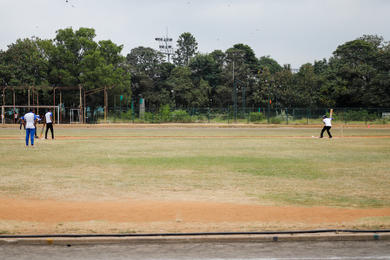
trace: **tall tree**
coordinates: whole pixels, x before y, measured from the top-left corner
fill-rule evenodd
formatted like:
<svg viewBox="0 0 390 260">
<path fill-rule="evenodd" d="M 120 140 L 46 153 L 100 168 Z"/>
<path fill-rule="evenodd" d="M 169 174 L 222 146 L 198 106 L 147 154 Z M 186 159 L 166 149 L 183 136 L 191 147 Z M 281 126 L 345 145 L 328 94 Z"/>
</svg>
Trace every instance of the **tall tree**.
<svg viewBox="0 0 390 260">
<path fill-rule="evenodd" d="M 85 55 L 89 55 L 97 49 L 98 45 L 93 39 L 95 36 L 95 30 L 90 28 L 81 28 L 74 32 L 72 28 L 67 28 L 58 30 L 54 42 L 55 47 L 56 47 L 50 55 L 51 56 L 50 63 L 51 63 L 50 70 L 50 82 L 55 85 L 60 86 L 76 86 L 81 83 L 79 77 L 81 72 L 80 63 Z"/>
<path fill-rule="evenodd" d="M 138 74 L 142 73 L 149 76 L 151 79 L 158 75 L 158 70 L 160 65 L 164 60 L 163 54 L 151 48 L 145 47 L 140 46 L 131 50 L 129 54 L 125 57 L 128 64 L 129 64 L 134 68 L 134 72 Z"/>
<path fill-rule="evenodd" d="M 191 58 L 197 53 L 198 45 L 198 44 L 195 38 L 191 33 L 187 32 L 180 34 L 178 41 L 177 42 L 177 50 L 176 50 L 174 59 L 174 63 L 179 66 L 188 66 Z"/>
<path fill-rule="evenodd" d="M 167 82 L 171 87 L 175 105 L 177 107 L 182 108 L 191 106 L 194 100 L 197 100 L 194 96 L 194 92 L 195 88 L 191 78 L 191 70 L 187 67 L 180 66 L 173 69 L 171 75 L 168 79 Z"/>
<path fill-rule="evenodd" d="M 341 106 L 363 106 L 367 104 L 367 94 L 370 94 L 370 87 L 372 79 L 376 76 L 376 70 L 375 66 L 377 57 L 377 44 L 370 41 L 363 40 L 357 39 L 359 40 L 350 41 L 338 47 L 334 53 L 333 66 L 337 66 L 337 77 L 340 78 L 338 87 L 344 90 L 339 98 L 342 103 Z"/>
<path fill-rule="evenodd" d="M 1 60 L 0 64 L 2 64 L 1 76 L 4 85 L 5 84 L 16 86 L 21 85 L 33 85 L 38 86 L 47 83 L 48 62 L 41 45 L 43 41 L 37 38 L 33 38 L 29 39 L 18 39 L 15 43 L 8 46 L 8 50 L 0 55 Z"/>
<path fill-rule="evenodd" d="M 282 71 L 283 68 L 281 67 L 277 61 L 273 59 L 269 56 L 261 56 L 259 60 L 259 65 L 260 69 L 265 69 L 263 68 L 268 67 L 269 71 L 273 74 L 277 73 L 278 72 Z"/>
</svg>

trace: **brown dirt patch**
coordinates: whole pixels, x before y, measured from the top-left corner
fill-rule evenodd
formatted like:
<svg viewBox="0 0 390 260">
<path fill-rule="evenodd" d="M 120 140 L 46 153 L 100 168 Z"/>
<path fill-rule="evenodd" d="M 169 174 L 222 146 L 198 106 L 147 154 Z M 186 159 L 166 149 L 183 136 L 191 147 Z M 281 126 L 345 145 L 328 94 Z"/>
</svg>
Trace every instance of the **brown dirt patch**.
<svg viewBox="0 0 390 260">
<path fill-rule="evenodd" d="M 225 139 L 283 139 L 311 139 L 319 137 L 301 136 L 177 136 L 171 135 L 173 136 L 58 136 L 54 139 L 63 140 L 77 140 L 100 139 L 149 139 L 154 138 L 152 139 L 171 138 L 185 138 L 192 139 L 190 138 L 209 139 L 218 139 L 216 138 Z M 386 135 L 370 136 L 367 135 L 363 136 L 351 136 L 337 137 L 333 137 L 334 139 L 345 138 L 343 139 L 350 138 L 390 138 L 390 135 Z M 25 137 L 5 136 L 1 136 L 0 140 L 21 140 Z"/>
<path fill-rule="evenodd" d="M 265 206 L 254 204 L 223 203 L 184 201 L 140 201 L 136 200 L 120 201 L 62 201 L 40 200 L 28 200 L 0 198 L 0 232 L 13 233 L 46 233 L 125 232 L 198 232 L 225 231 L 247 231 L 259 228 L 263 229 L 306 228 L 352 227 L 360 224 L 362 219 L 390 217 L 390 208 L 372 209 L 353 209 L 322 207 L 287 207 Z"/>
</svg>

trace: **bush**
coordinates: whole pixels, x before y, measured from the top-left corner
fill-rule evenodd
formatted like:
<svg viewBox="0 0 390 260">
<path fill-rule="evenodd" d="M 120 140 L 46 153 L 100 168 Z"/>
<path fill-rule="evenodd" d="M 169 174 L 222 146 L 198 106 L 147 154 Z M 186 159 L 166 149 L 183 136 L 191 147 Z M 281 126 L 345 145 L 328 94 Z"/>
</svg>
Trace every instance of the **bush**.
<svg viewBox="0 0 390 260">
<path fill-rule="evenodd" d="M 264 120 L 265 118 L 264 114 L 260 112 L 251 112 L 249 115 L 249 121 L 252 122 L 256 122 Z"/>
<path fill-rule="evenodd" d="M 176 122 L 187 123 L 192 122 L 191 116 L 184 110 L 176 110 L 171 113 L 171 120 L 172 122 Z"/>
<path fill-rule="evenodd" d="M 270 119 L 270 123 L 273 124 L 281 124 L 282 120 L 283 121 L 281 117 L 279 116 L 275 117 L 271 117 Z"/>
<path fill-rule="evenodd" d="M 164 105 L 160 107 L 160 109 L 158 117 L 158 121 L 163 122 L 169 122 L 171 118 L 170 106 L 167 104 L 168 105 Z"/>
<path fill-rule="evenodd" d="M 141 123 L 142 121 L 145 122 L 149 122 L 153 123 L 155 120 L 155 115 L 153 113 L 149 112 L 145 112 L 144 115 L 144 119 L 142 119 L 144 120 L 140 119 Z"/>
<path fill-rule="evenodd" d="M 339 115 L 337 119 L 342 118 L 346 121 L 373 121 L 377 119 L 377 118 L 376 114 L 369 114 L 367 110 L 352 110 L 350 111 L 346 111 L 343 115 Z"/>
</svg>

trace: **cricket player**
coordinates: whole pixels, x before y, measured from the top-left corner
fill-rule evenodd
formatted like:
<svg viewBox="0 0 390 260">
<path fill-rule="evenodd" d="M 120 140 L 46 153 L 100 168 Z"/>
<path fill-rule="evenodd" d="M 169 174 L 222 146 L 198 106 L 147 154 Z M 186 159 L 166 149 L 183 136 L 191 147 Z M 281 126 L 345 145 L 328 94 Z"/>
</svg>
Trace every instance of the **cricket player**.
<svg viewBox="0 0 390 260">
<path fill-rule="evenodd" d="M 19 119 L 20 126 L 20 130 L 22 129 L 22 125 L 25 131 L 24 117 L 25 116 L 21 116 Z"/>
<path fill-rule="evenodd" d="M 30 111 L 26 114 L 24 116 L 24 122 L 26 130 L 26 138 L 25 143 L 26 141 L 26 147 L 28 147 L 29 141 L 29 137 L 31 140 L 31 146 L 34 146 L 35 127 L 35 126 L 37 119 L 36 115 L 33 112 L 31 108 Z"/>
<path fill-rule="evenodd" d="M 320 135 L 320 138 L 323 138 L 323 134 L 325 130 L 326 130 L 329 137 L 330 138 L 332 138 L 332 136 L 330 132 L 330 130 L 332 126 L 331 122 L 332 120 L 332 119 L 330 116 L 329 118 L 325 115 L 324 114 L 323 119 L 324 126 L 323 128 Z"/>
<path fill-rule="evenodd" d="M 45 114 L 46 130 L 45 135 L 45 139 L 47 139 L 47 135 L 49 128 L 51 132 L 52 139 L 54 139 L 53 121 L 53 116 L 50 108 L 49 111 Z"/>
<path fill-rule="evenodd" d="M 37 113 L 36 117 L 35 130 L 36 128 L 35 133 L 35 138 L 38 139 L 39 138 L 37 134 L 38 130 L 37 124 L 39 124 L 41 120 L 41 118 Z"/>
</svg>

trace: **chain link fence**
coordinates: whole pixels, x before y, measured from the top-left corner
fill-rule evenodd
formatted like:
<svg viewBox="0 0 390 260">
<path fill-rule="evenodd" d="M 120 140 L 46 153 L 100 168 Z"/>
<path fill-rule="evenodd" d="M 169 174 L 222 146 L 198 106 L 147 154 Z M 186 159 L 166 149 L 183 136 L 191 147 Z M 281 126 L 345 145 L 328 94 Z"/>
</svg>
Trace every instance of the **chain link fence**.
<svg viewBox="0 0 390 260">
<path fill-rule="evenodd" d="M 297 125 L 321 124 L 323 115 L 329 115 L 329 108 L 269 108 L 265 107 L 240 109 L 239 111 L 232 108 L 198 108 L 172 109 L 167 106 L 157 110 L 146 110 L 144 114 L 127 108 L 120 108 L 110 107 L 105 121 L 104 108 L 98 108 L 93 111 L 87 109 L 86 118 L 86 123 L 183 123 L 228 123 L 226 124 L 241 123 Z M 352 124 L 390 124 L 390 108 L 334 108 L 333 118 L 335 123 Z"/>
<path fill-rule="evenodd" d="M 83 113 L 85 113 L 85 123 L 89 124 L 104 123 L 227 123 L 227 124 L 240 123 L 298 125 L 321 124 L 323 115 L 329 115 L 329 108 L 275 108 L 261 107 L 241 108 L 237 110 L 232 107 L 222 108 L 195 108 L 173 109 L 168 106 L 164 106 L 158 110 L 146 110 L 141 114 L 137 108 L 132 110 L 130 107 L 109 107 L 106 116 L 103 107 L 98 107 L 94 108 L 88 107 L 83 111 L 77 108 L 67 107 L 60 107 L 60 113 L 55 112 L 56 122 L 76 124 L 83 123 Z M 390 108 L 334 108 L 333 118 L 335 123 L 350 124 L 390 124 Z M 9 124 L 17 123 L 19 118 L 28 111 L 24 108 L 20 108 L 2 107 L 2 123 Z M 42 108 L 39 112 L 43 115 L 46 110 Z"/>
</svg>

